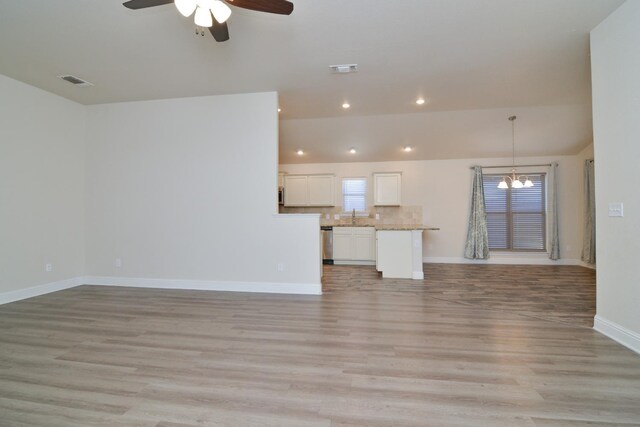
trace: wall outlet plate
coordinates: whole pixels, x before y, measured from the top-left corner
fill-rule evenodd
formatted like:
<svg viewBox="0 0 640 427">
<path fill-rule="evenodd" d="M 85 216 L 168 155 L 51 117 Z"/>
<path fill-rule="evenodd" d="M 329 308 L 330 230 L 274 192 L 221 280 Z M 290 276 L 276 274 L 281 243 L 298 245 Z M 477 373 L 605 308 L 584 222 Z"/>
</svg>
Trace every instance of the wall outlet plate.
<svg viewBox="0 0 640 427">
<path fill-rule="evenodd" d="M 340 214 L 334 214 L 334 220 L 340 220 Z"/>
<path fill-rule="evenodd" d="M 623 207 L 623 203 L 619 202 L 615 203 L 609 203 L 608 208 L 608 216 L 611 217 L 622 217 L 624 216 Z"/>
<path fill-rule="evenodd" d="M 380 219 L 380 214 L 378 213 L 375 214 L 375 219 L 378 220 Z"/>
<path fill-rule="evenodd" d="M 45 271 L 48 272 L 52 272 L 53 270 L 53 265 L 49 263 L 45 264 Z"/>
</svg>

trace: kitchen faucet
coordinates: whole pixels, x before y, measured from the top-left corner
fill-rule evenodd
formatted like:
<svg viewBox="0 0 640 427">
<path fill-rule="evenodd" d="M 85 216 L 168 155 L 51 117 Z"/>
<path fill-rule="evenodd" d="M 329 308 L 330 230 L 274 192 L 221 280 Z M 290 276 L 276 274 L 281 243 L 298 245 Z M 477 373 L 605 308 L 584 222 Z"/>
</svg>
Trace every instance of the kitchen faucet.
<svg viewBox="0 0 640 427">
<path fill-rule="evenodd" d="M 352 225 L 355 225 L 356 219 L 356 214 L 355 207 L 352 212 Z"/>
</svg>

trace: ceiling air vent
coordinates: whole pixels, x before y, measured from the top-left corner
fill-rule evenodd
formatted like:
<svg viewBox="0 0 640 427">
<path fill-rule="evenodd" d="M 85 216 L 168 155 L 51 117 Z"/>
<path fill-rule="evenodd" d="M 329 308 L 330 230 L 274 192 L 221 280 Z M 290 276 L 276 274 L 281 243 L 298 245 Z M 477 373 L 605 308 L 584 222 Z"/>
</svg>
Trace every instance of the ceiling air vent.
<svg viewBox="0 0 640 427">
<path fill-rule="evenodd" d="M 332 73 L 337 74 L 341 74 L 357 72 L 358 68 L 357 64 L 343 64 L 339 65 L 332 65 L 328 67 L 330 68 Z"/>
<path fill-rule="evenodd" d="M 58 77 L 70 83 L 79 87 L 82 87 L 93 86 L 93 84 L 72 75 L 60 75 Z"/>
</svg>

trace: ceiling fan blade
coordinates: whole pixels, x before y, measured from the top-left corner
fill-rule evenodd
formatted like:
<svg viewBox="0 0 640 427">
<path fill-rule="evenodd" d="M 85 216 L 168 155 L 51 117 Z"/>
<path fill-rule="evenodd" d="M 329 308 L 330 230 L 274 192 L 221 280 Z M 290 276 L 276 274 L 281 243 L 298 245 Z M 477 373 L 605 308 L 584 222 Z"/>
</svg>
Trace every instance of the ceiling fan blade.
<svg viewBox="0 0 640 427">
<path fill-rule="evenodd" d="M 223 42 L 229 40 L 229 35 L 227 21 L 221 24 L 217 22 L 214 17 L 213 22 L 213 26 L 209 27 L 209 31 L 217 42 Z"/>
<path fill-rule="evenodd" d="M 126 7 L 130 9 L 135 9 L 133 10 L 139 9 L 157 6 L 168 4 L 174 2 L 174 0 L 130 0 L 122 4 Z"/>
<path fill-rule="evenodd" d="M 228 4 L 238 7 L 258 11 L 278 14 L 289 15 L 293 12 L 294 4 L 286 0 L 225 0 Z"/>
</svg>

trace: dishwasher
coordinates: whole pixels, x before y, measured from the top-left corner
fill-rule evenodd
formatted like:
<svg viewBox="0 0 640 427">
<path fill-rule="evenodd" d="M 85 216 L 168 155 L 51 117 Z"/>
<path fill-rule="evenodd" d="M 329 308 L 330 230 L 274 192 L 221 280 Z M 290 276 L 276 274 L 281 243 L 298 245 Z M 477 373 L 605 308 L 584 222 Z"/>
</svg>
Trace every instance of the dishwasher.
<svg viewBox="0 0 640 427">
<path fill-rule="evenodd" d="M 333 226 L 321 226 L 322 246 L 322 258 L 323 264 L 333 264 Z"/>
</svg>

